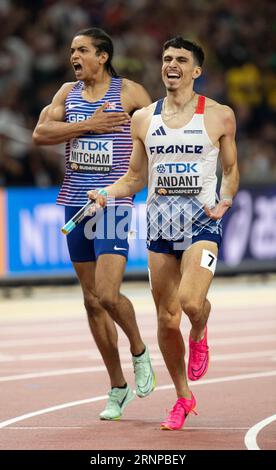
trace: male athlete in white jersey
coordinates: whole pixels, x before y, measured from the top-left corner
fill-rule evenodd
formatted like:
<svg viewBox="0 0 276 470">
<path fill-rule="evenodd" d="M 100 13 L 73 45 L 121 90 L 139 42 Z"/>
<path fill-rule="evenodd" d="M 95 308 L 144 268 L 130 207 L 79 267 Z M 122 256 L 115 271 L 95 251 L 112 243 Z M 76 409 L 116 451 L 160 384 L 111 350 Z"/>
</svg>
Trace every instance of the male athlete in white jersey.
<svg viewBox="0 0 276 470">
<path fill-rule="evenodd" d="M 55 95 L 51 104 L 43 109 L 33 135 L 35 143 L 43 145 L 66 142 L 66 170 L 63 184 L 58 197 L 58 204 L 65 205 L 65 223 L 87 202 L 87 190 L 92 187 L 101 188 L 113 183 L 127 171 L 132 148 L 129 114 L 151 103 L 150 97 L 142 86 L 132 81 L 118 77 L 112 65 L 113 45 L 110 37 L 100 28 L 91 28 L 77 33 L 73 39 L 71 46 L 71 63 L 78 81 L 70 83 L 65 83 Z M 147 396 L 155 387 L 155 379 L 150 360 L 148 349 L 142 341 L 131 302 L 119 292 L 125 268 L 129 248 L 127 236 L 131 218 L 132 198 L 117 199 L 98 220 L 95 216 L 91 223 L 97 229 L 88 233 L 89 224 L 87 216 L 67 237 L 70 257 L 82 287 L 85 307 L 87 311 L 90 328 L 110 376 L 111 388 L 106 408 L 100 414 L 100 418 L 108 420 L 119 419 L 125 406 L 135 397 L 131 388 L 126 382 L 121 366 L 117 344 L 118 340 L 115 322 L 121 327 L 129 339 L 135 375 L 136 392 L 139 397 Z M 127 220 L 127 229 L 119 236 L 117 229 L 122 221 Z M 99 234 L 101 224 L 107 227 L 108 233 Z"/>
<path fill-rule="evenodd" d="M 238 188 L 239 177 L 235 139 L 235 118 L 231 109 L 194 92 L 194 81 L 201 75 L 204 53 L 198 45 L 179 36 L 166 42 L 163 49 L 162 77 L 167 93 L 166 97 L 135 113 L 132 122 L 133 151 L 128 172 L 114 184 L 105 188 L 99 193 L 90 190 L 89 197 L 96 198 L 96 206 L 105 206 L 107 197 L 127 197 L 139 191 L 148 183 L 148 198 L 147 205 L 149 264 L 151 287 L 158 314 L 158 337 L 159 345 L 176 390 L 177 401 L 167 417 L 161 425 L 162 429 L 176 430 L 181 429 L 188 414 L 195 411 L 196 401 L 188 386 L 184 359 L 185 349 L 180 327 L 182 311 L 189 317 L 191 324 L 189 344 L 188 378 L 196 381 L 206 373 L 209 359 L 207 339 L 207 322 L 211 307 L 207 295 L 215 270 L 218 250 L 221 240 L 221 218 L 231 205 Z M 222 170 L 222 179 L 219 200 L 216 196 L 216 165 L 219 153 Z"/>
</svg>

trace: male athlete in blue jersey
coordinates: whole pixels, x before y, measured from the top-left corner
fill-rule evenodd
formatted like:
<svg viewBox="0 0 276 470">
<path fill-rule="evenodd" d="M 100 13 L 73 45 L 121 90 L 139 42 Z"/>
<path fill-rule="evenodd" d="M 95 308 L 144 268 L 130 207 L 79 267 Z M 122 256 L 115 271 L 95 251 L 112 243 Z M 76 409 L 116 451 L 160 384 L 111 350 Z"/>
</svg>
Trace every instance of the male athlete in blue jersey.
<svg viewBox="0 0 276 470">
<path fill-rule="evenodd" d="M 215 270 L 218 250 L 221 240 L 221 218 L 231 205 L 238 188 L 239 177 L 235 139 L 235 118 L 232 109 L 194 92 L 194 82 L 201 74 L 204 54 L 200 46 L 179 36 L 166 42 L 163 48 L 162 78 L 167 92 L 165 97 L 134 114 L 132 122 L 133 151 L 128 172 L 120 180 L 98 192 L 93 190 L 88 193 L 91 199 L 96 199 L 96 206 L 105 206 L 107 197 L 129 197 L 148 184 L 148 198 L 147 203 L 149 266 L 152 291 L 158 314 L 158 341 L 165 362 L 174 384 L 177 400 L 168 416 L 161 424 L 162 429 L 177 430 L 181 429 L 188 414 L 195 411 L 196 401 L 188 385 L 184 358 L 185 348 L 180 326 L 182 311 L 186 313 L 191 323 L 189 343 L 188 378 L 192 381 L 199 380 L 208 371 L 209 351 L 207 340 L 207 322 L 211 307 L 207 295 Z M 220 201 L 216 195 L 216 167 L 219 154 L 222 168 L 222 180 L 220 190 Z"/>
<path fill-rule="evenodd" d="M 98 28 L 90 28 L 76 33 L 71 45 L 71 61 L 77 81 L 64 84 L 54 97 L 52 103 L 43 109 L 33 134 L 33 141 L 40 145 L 48 145 L 66 142 L 66 169 L 64 179 L 57 202 L 65 206 L 65 223 L 87 202 L 87 190 L 93 188 L 102 188 L 117 181 L 128 169 L 132 145 L 130 130 L 130 115 L 136 110 L 149 105 L 151 101 L 149 96 L 142 86 L 132 81 L 119 77 L 112 66 L 113 46 L 111 39 L 104 31 Z M 129 246 L 127 237 L 131 219 L 132 197 L 128 197 L 114 200 L 96 222 L 97 228 L 102 222 L 115 228 L 114 234 L 98 235 L 98 230 L 93 235 L 87 217 L 68 235 L 67 239 L 70 256 L 81 285 L 90 328 L 110 376 L 111 388 L 106 408 L 99 414 L 101 419 L 111 420 L 120 418 L 124 408 L 134 397 L 132 389 L 126 382 L 121 366 L 117 344 L 118 340 L 115 322 L 120 326 L 129 339 L 135 375 L 136 392 L 139 397 L 146 397 L 155 388 L 155 377 L 151 365 L 148 349 L 142 341 L 136 321 L 133 307 L 129 299 L 119 292 L 126 264 Z M 126 219 L 127 229 L 123 236 L 119 236 L 116 229 Z"/>
</svg>

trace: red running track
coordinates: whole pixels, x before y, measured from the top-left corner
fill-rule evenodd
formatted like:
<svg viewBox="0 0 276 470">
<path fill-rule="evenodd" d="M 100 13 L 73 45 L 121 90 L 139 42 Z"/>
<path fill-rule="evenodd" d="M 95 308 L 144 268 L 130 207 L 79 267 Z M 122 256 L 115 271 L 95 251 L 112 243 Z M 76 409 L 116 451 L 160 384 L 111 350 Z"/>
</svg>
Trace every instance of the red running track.
<svg viewBox="0 0 276 470">
<path fill-rule="evenodd" d="M 217 280 L 209 295 L 213 305 L 209 326 L 209 340 L 211 351 L 211 360 L 208 373 L 201 381 L 191 384 L 191 388 L 197 399 L 199 416 L 190 416 L 181 432 L 162 432 L 158 426 L 175 401 L 175 394 L 158 347 L 156 337 L 156 319 L 150 292 L 147 284 L 130 284 L 124 286 L 124 292 L 131 297 L 136 308 L 138 321 L 145 341 L 149 346 L 157 378 L 158 386 L 152 395 L 143 399 L 137 398 L 128 405 L 121 420 L 112 423 L 98 420 L 98 413 L 103 409 L 109 385 L 108 378 L 88 329 L 79 289 L 74 288 L 61 291 L 40 290 L 32 297 L 1 300 L 0 369 L 1 394 L 0 437 L 0 449 L 89 450 L 122 449 L 126 450 L 151 449 L 191 450 L 244 449 L 248 448 L 275 449 L 276 435 L 275 393 L 276 387 L 276 295 L 275 281 L 266 283 L 239 281 L 229 283 Z M 128 343 L 124 335 L 120 334 L 119 343 L 122 363 L 128 381 L 134 388 L 134 380 Z M 189 328 L 188 320 L 184 317 L 182 328 L 187 343 Z"/>
</svg>

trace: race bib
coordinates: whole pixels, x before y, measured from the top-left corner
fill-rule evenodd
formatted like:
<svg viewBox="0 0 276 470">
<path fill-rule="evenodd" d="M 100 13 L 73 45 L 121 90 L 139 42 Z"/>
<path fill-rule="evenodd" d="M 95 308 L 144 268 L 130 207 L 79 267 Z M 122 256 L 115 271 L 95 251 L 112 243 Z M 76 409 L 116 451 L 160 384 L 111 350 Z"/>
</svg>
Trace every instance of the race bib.
<svg viewBox="0 0 276 470">
<path fill-rule="evenodd" d="M 69 166 L 74 171 L 96 173 L 108 173 L 112 170 L 113 156 L 113 140 L 76 138 L 71 140 L 70 145 Z"/>
<path fill-rule="evenodd" d="M 167 196 L 192 195 L 198 195 L 202 188 L 202 177 L 201 162 L 166 162 L 164 163 L 156 163 L 153 167 L 155 186 L 155 194 Z"/>
<path fill-rule="evenodd" d="M 211 251 L 204 249 L 202 251 L 202 255 L 201 259 L 200 266 L 207 269 L 211 271 L 214 276 L 217 262 L 217 258 Z"/>
</svg>

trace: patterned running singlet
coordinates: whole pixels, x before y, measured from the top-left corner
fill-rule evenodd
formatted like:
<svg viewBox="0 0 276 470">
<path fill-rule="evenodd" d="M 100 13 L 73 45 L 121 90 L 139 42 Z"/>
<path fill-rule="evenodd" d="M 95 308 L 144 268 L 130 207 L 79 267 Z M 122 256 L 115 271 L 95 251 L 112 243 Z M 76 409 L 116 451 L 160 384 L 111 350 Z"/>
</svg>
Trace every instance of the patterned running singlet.
<svg viewBox="0 0 276 470">
<path fill-rule="evenodd" d="M 127 172 L 129 165 L 129 161 L 132 149 L 132 142 L 130 130 L 130 122 L 123 127 L 123 132 L 104 134 L 94 134 L 91 132 L 86 133 L 78 137 L 73 138 L 66 143 L 65 158 L 65 173 L 64 180 L 57 199 L 57 204 L 68 206 L 83 206 L 87 201 L 87 190 L 102 188 L 113 183 Z M 65 106 L 66 112 L 65 117 L 66 123 L 79 122 L 89 118 L 102 105 L 108 101 L 111 107 L 104 112 L 117 112 L 124 111 L 121 102 L 121 97 L 122 79 L 118 78 L 112 77 L 109 89 L 103 98 L 96 102 L 90 102 L 82 98 L 82 93 L 84 86 L 83 81 L 78 81 L 73 87 L 66 99 Z M 128 197 L 121 199 L 117 199 L 109 204 L 132 206 L 133 197 Z"/>
<path fill-rule="evenodd" d="M 212 208 L 217 200 L 216 191 L 217 178 L 216 173 L 217 158 L 219 150 L 211 141 L 205 128 L 204 121 L 205 97 L 199 96 L 196 111 L 189 123 L 183 127 L 175 129 L 167 127 L 163 121 L 161 113 L 164 99 L 157 102 L 145 140 L 145 146 L 148 158 L 148 172 L 149 186 L 147 204 L 148 240 L 164 239 L 169 240 L 179 240 L 183 236 L 191 238 L 200 234 L 203 230 L 215 234 L 221 235 L 221 222 L 213 220 L 207 217 L 204 211 L 204 204 Z"/>
</svg>

